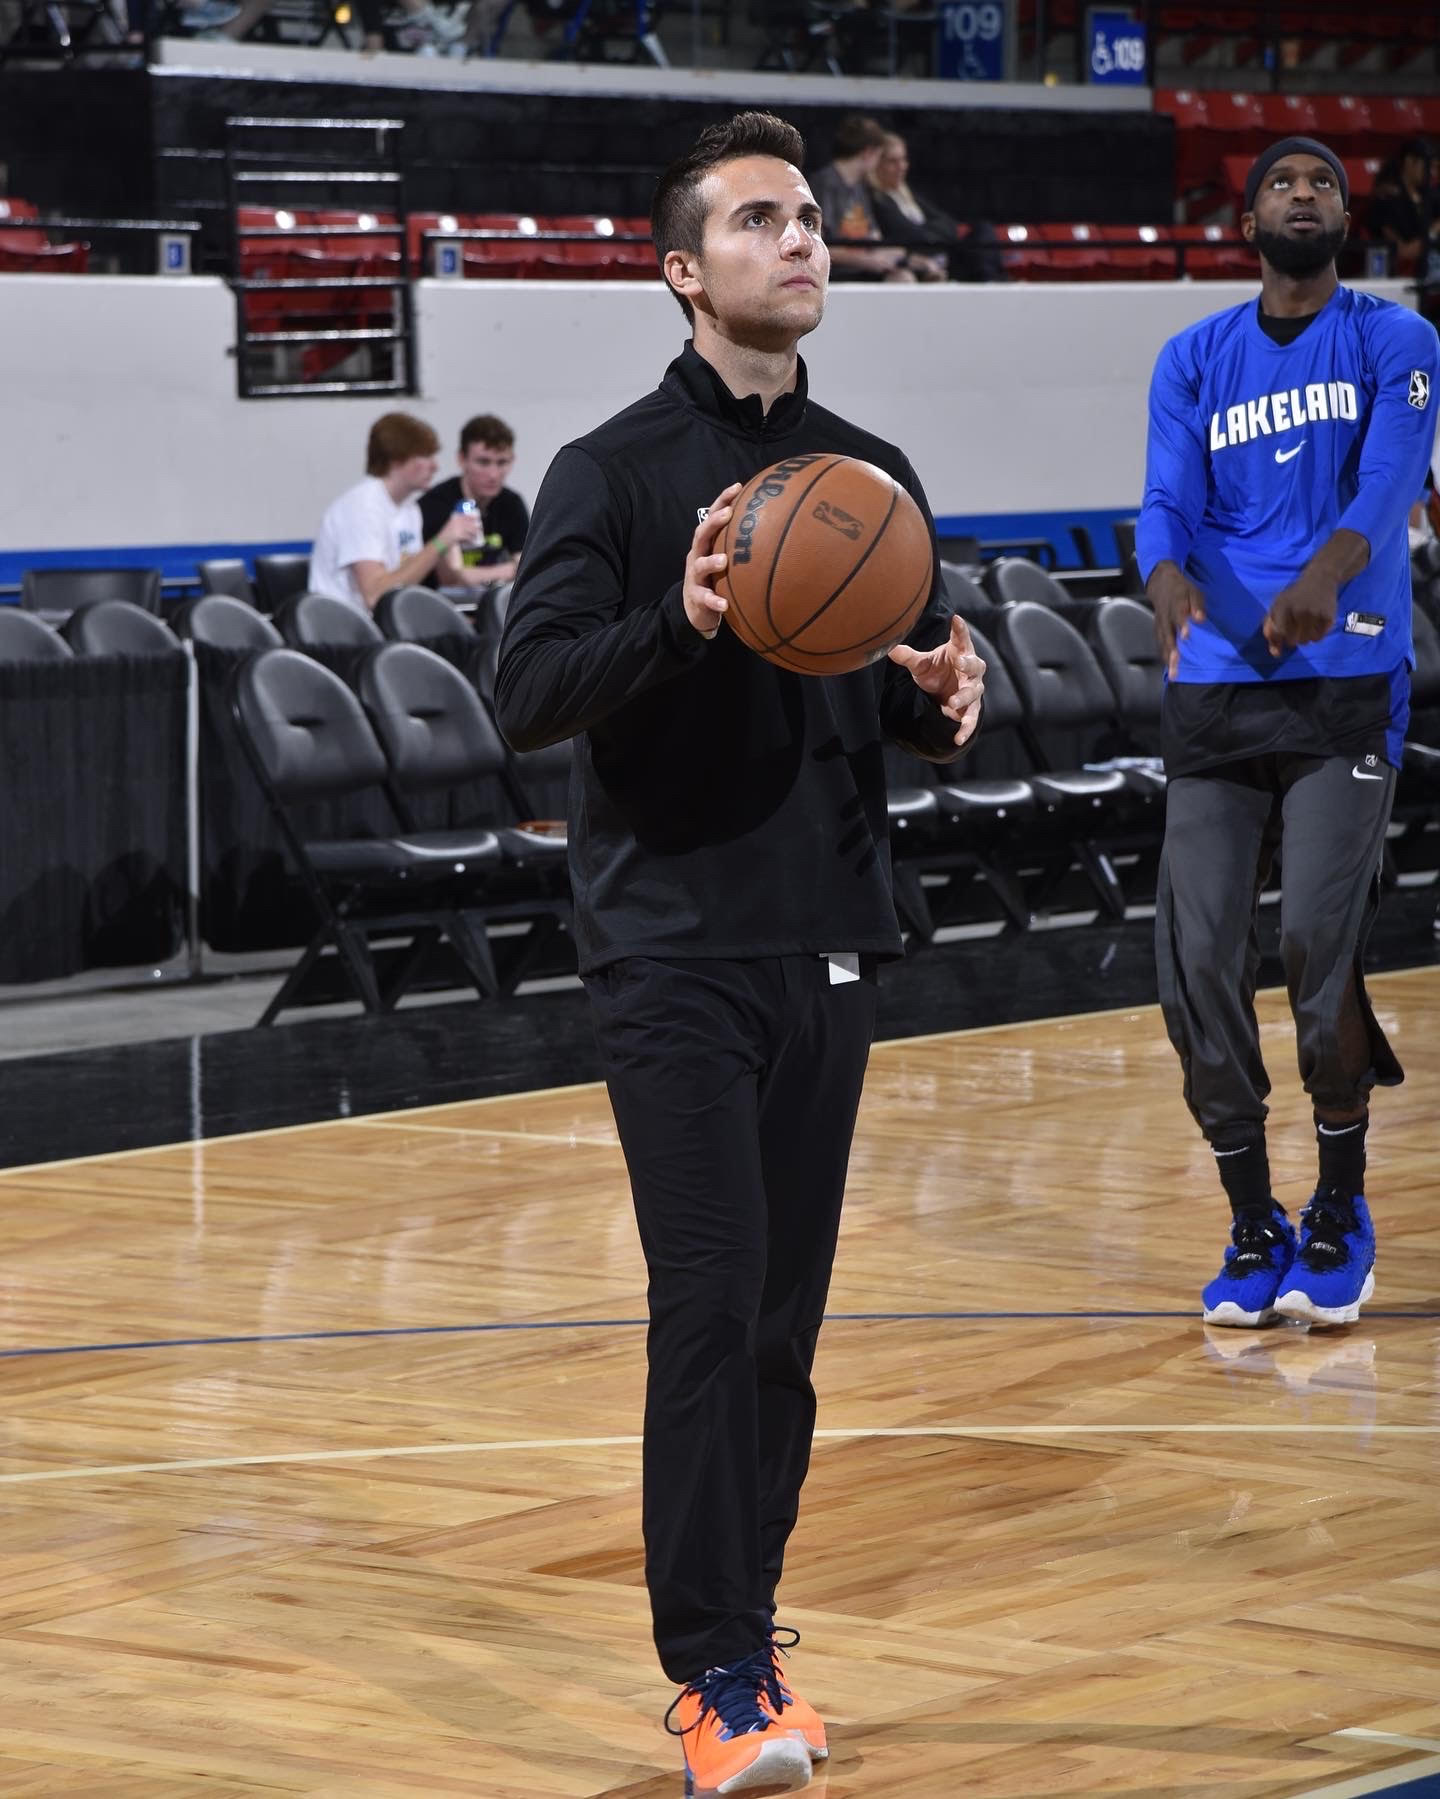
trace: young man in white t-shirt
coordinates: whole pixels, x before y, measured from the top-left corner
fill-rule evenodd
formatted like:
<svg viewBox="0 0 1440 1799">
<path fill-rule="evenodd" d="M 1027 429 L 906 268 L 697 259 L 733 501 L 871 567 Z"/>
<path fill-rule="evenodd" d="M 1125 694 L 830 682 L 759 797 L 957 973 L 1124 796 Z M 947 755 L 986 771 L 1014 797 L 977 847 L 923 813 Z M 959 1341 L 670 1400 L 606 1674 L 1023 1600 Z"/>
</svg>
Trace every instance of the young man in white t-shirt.
<svg viewBox="0 0 1440 1799">
<path fill-rule="evenodd" d="M 371 427 L 367 447 L 367 477 L 334 500 L 326 512 L 312 550 L 309 590 L 341 599 L 369 612 L 385 591 L 421 582 L 439 566 L 443 582 L 462 583 L 460 549 L 477 543 L 481 526 L 480 517 L 453 512 L 433 537 L 425 541 L 417 498 L 436 478 L 439 440 L 428 424 L 410 415 L 397 412 L 384 415 Z"/>
</svg>

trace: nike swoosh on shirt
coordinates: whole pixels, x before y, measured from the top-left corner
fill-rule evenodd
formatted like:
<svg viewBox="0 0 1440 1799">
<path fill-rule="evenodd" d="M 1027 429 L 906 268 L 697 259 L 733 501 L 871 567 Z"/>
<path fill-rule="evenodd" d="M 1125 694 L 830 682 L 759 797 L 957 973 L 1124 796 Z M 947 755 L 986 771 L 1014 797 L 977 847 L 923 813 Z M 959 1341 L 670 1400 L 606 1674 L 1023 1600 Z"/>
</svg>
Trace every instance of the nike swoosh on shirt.
<svg viewBox="0 0 1440 1799">
<path fill-rule="evenodd" d="M 1275 453 L 1275 460 L 1277 464 L 1282 464 L 1290 460 L 1299 453 L 1307 440 L 1302 439 L 1300 443 L 1290 450 L 1282 451 L 1278 447 Z"/>
<path fill-rule="evenodd" d="M 1377 773 L 1367 773 L 1358 768 L 1352 767 L 1351 773 L 1353 778 L 1361 780 L 1375 781 L 1384 779 L 1383 774 Z"/>
</svg>

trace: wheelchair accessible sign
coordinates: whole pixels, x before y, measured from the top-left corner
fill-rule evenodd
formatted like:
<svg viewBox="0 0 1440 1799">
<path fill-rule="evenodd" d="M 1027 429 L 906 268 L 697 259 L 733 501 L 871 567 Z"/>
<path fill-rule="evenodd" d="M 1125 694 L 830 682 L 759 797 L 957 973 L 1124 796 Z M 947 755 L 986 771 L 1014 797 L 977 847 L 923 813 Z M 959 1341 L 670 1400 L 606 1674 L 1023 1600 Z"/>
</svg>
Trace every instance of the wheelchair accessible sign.
<svg viewBox="0 0 1440 1799">
<path fill-rule="evenodd" d="M 937 12 L 937 75 L 943 79 L 999 81 L 1004 78 L 1006 8 L 1002 0 L 942 0 Z"/>
<path fill-rule="evenodd" d="M 1092 8 L 1087 11 L 1088 80 L 1091 84 L 1112 85 L 1144 85 L 1146 78 L 1146 28 L 1127 11 Z"/>
</svg>

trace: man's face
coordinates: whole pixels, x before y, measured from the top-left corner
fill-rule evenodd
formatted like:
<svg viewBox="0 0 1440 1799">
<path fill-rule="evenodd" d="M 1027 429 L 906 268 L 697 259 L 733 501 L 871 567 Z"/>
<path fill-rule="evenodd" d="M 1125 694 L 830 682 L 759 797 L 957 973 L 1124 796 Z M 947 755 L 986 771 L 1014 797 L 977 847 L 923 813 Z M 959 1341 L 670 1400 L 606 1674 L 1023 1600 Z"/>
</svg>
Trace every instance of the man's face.
<svg viewBox="0 0 1440 1799">
<path fill-rule="evenodd" d="M 818 326 L 823 314 L 831 258 L 821 235 L 821 213 L 800 170 L 777 158 L 758 156 L 736 159 L 711 172 L 701 184 L 700 196 L 707 208 L 702 252 L 694 269 L 702 291 L 688 295 L 697 312 L 711 315 L 725 336 L 758 349 L 786 349 Z"/>
<path fill-rule="evenodd" d="M 432 454 L 412 456 L 396 466 L 393 472 L 398 486 L 407 497 L 425 491 L 433 484 L 438 467 L 438 458 Z"/>
<path fill-rule="evenodd" d="M 1335 172 L 1324 159 L 1298 154 L 1281 158 L 1265 174 L 1256 193 L 1253 211 L 1242 216 L 1241 232 L 1274 270 L 1289 276 L 1313 275 L 1330 265 L 1347 237 L 1349 222 Z"/>
<path fill-rule="evenodd" d="M 468 497 L 484 504 L 495 498 L 502 489 L 514 463 L 514 448 L 491 446 L 476 441 L 466 447 L 459 460 L 462 487 Z"/>
<path fill-rule="evenodd" d="M 897 139 L 888 140 L 880 150 L 874 177 L 876 185 L 885 191 L 894 191 L 905 183 L 908 173 L 908 151 L 904 142 Z"/>
</svg>

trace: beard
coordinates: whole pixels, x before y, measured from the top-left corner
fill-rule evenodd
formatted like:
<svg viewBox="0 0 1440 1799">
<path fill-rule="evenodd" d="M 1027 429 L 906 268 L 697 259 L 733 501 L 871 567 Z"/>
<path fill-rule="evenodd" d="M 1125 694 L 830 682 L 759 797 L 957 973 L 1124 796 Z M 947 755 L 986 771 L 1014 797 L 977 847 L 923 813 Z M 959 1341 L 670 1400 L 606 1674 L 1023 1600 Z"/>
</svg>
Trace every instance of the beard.
<svg viewBox="0 0 1440 1799">
<path fill-rule="evenodd" d="M 1332 263 L 1346 240 L 1347 230 L 1342 222 L 1329 230 L 1321 230 L 1307 237 L 1291 237 L 1279 232 L 1256 227 L 1252 241 L 1262 257 L 1274 269 L 1285 276 L 1302 277 L 1317 274 Z"/>
</svg>

